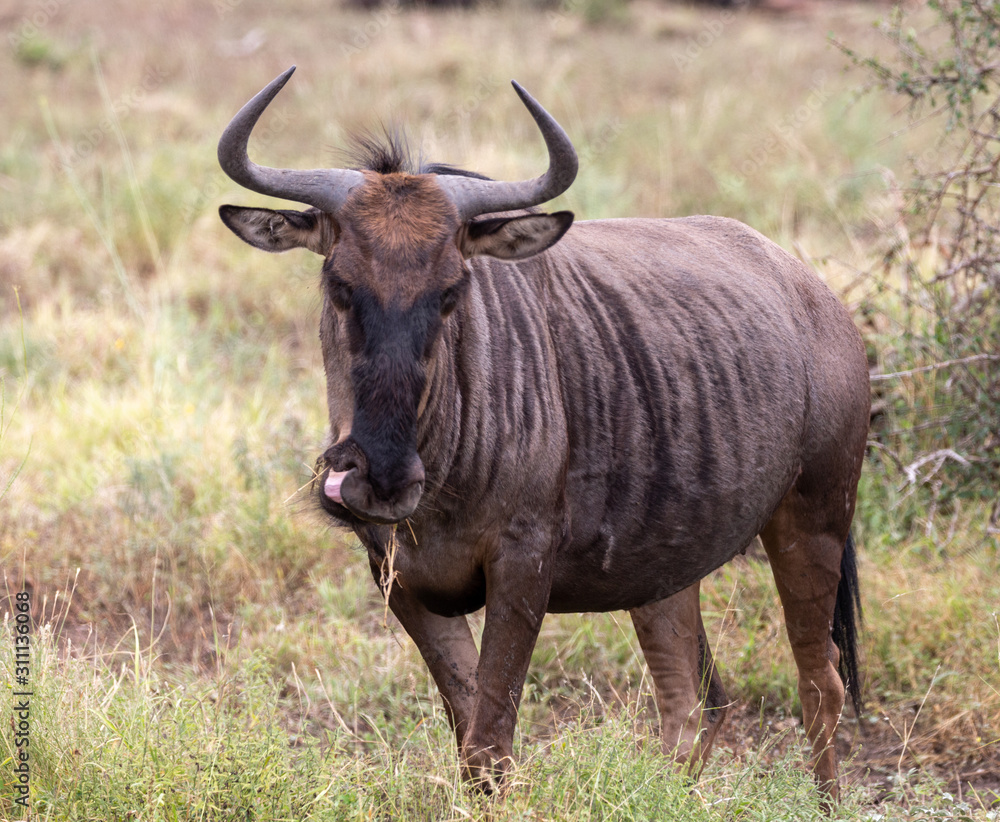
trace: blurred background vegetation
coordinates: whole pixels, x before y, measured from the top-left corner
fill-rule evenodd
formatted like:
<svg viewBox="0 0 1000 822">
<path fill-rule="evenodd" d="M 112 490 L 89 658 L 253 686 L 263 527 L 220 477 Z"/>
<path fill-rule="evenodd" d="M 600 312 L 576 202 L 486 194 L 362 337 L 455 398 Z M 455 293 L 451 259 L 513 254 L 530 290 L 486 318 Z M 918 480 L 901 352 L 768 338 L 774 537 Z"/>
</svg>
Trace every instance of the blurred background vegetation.
<svg viewBox="0 0 1000 822">
<path fill-rule="evenodd" d="M 705 580 L 702 605 L 733 709 L 716 756 L 695 792 L 661 769 L 649 683 L 630 627 L 620 614 L 548 617 L 535 653 L 519 722 L 520 767 L 503 812 L 463 791 L 448 730 L 424 665 L 398 625 L 382 626 L 383 609 L 359 549 L 315 512 L 306 487 L 326 433 L 324 388 L 318 344 L 318 264 L 306 251 L 270 258 L 237 242 L 216 217 L 220 203 L 266 204 L 229 181 L 215 163 L 215 142 L 232 113 L 293 62 L 299 69 L 254 136 L 250 152 L 260 163 L 301 168 L 341 163 L 346 134 L 384 122 L 404 125 L 425 156 L 510 180 L 538 174 L 545 148 L 507 81 L 515 77 L 563 122 L 582 156 L 580 178 L 552 207 L 573 209 L 579 219 L 712 213 L 744 220 L 806 261 L 842 297 L 865 336 L 873 377 L 873 426 L 856 521 L 866 622 L 863 642 L 870 714 L 846 717 L 841 735 L 849 791 L 840 819 L 994 818 L 1000 784 L 1000 580 L 997 573 L 1000 395 L 997 215 L 998 6 L 967 0 L 905 8 L 820 0 L 689 6 L 655 0 L 435 4 L 162 0 L 144 6 L 113 0 L 0 2 L 0 366 L 4 402 L 0 425 L 0 613 L 16 590 L 31 591 L 36 624 L 33 807 L 55 819 L 475 818 L 488 813 L 523 819 L 812 818 L 822 815 L 802 767 L 794 670 L 767 564 L 742 557 Z M 9 761 L 0 767 L 0 817 L 15 816 Z M 12 752 L 11 730 L 0 721 L 0 762 Z M 12 654 L 0 650 L 0 682 L 11 682 Z"/>
</svg>

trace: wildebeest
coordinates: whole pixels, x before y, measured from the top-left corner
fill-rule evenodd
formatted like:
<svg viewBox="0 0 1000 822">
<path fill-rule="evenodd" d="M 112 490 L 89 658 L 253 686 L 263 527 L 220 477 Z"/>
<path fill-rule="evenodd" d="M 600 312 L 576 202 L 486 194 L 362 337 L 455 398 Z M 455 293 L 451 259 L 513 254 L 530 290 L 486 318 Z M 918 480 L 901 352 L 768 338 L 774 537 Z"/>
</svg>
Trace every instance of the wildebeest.
<svg viewBox="0 0 1000 822">
<path fill-rule="evenodd" d="M 250 190 L 311 205 L 305 212 L 222 206 L 221 218 L 242 240 L 270 252 L 305 247 L 323 257 L 320 335 L 326 376 L 331 445 L 320 460 L 318 499 L 334 521 L 355 531 L 393 612 L 417 645 L 441 693 L 468 778 L 489 789 L 510 764 L 518 703 L 544 613 L 629 609 L 655 685 L 664 750 L 695 766 L 706 757 L 727 706 L 698 611 L 699 581 L 761 536 L 781 597 L 817 779 L 827 792 L 837 793 L 836 755 L 831 742 L 844 704 L 845 682 L 858 693 L 855 624 L 859 614 L 854 549 L 849 536 L 868 423 L 869 391 L 865 350 L 850 317 L 828 288 L 801 263 L 746 225 L 716 217 L 574 221 L 570 212 L 546 214 L 531 210 L 569 188 L 577 172 L 577 156 L 564 130 L 529 94 L 514 84 L 548 144 L 549 169 L 534 181 L 501 182 L 439 164 L 413 168 L 399 140 L 364 140 L 358 169 L 283 170 L 257 166 L 247 156 L 247 139 L 263 111 L 288 80 L 294 67 L 271 82 L 234 117 L 219 142 L 219 162 L 232 179 Z M 478 654 L 465 615 L 485 607 L 485 624 Z"/>
</svg>

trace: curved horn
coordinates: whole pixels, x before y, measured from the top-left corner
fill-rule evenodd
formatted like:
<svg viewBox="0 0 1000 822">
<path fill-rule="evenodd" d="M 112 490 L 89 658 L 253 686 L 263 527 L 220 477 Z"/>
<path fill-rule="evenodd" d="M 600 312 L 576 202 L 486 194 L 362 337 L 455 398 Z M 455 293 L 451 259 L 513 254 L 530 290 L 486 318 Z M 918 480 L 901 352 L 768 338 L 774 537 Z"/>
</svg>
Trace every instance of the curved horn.
<svg viewBox="0 0 1000 822">
<path fill-rule="evenodd" d="M 549 154 L 549 168 L 543 175 L 532 180 L 517 182 L 505 182 L 439 174 L 437 182 L 456 206 L 463 222 L 481 214 L 520 209 L 538 205 L 554 198 L 569 188 L 576 176 L 578 169 L 578 159 L 571 141 L 563 129 L 549 113 L 515 81 L 511 81 L 513 87 L 531 114 L 543 135 Z"/>
<path fill-rule="evenodd" d="M 241 185 L 255 192 L 308 204 L 335 215 L 351 188 L 363 182 L 364 176 L 358 171 L 338 169 L 293 170 L 271 168 L 255 164 L 248 158 L 247 145 L 251 132 L 265 109 L 286 83 L 297 67 L 293 66 L 276 78 L 247 103 L 233 118 L 224 131 L 218 146 L 218 158 L 221 166 L 228 176 Z"/>
</svg>

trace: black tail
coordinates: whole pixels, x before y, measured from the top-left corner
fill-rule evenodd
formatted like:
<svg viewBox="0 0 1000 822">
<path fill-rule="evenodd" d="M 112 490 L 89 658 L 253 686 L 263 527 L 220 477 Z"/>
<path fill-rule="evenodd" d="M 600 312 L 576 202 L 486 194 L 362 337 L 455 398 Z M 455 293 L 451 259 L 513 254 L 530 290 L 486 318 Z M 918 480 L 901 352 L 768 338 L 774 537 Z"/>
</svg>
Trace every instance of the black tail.
<svg viewBox="0 0 1000 822">
<path fill-rule="evenodd" d="M 859 626 L 862 620 L 862 613 L 857 569 L 855 543 L 849 533 L 841 561 L 841 577 L 837 592 L 832 631 L 832 637 L 840 652 L 839 673 L 845 685 L 850 692 L 852 702 L 857 716 L 861 716 L 864 708 L 859 670 L 859 663 L 857 642 Z"/>
</svg>

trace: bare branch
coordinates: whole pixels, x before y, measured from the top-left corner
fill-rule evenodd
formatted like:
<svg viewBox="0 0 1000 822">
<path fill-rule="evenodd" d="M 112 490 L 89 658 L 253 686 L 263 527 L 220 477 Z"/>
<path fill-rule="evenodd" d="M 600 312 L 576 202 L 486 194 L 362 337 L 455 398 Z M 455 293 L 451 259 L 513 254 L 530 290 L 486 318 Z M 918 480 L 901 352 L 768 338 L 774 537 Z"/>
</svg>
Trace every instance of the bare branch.
<svg viewBox="0 0 1000 822">
<path fill-rule="evenodd" d="M 945 361 L 902 371 L 883 374 L 874 374 L 870 376 L 870 382 L 876 382 L 901 378 L 931 371 L 979 361 L 1000 361 L 1000 355 L 984 353 Z"/>
<path fill-rule="evenodd" d="M 907 479 L 907 484 L 917 484 L 917 471 L 928 463 L 934 463 L 933 467 L 923 479 L 925 483 L 937 473 L 949 458 L 956 461 L 966 467 L 970 466 L 970 461 L 950 448 L 946 448 L 924 455 L 903 469 Z"/>
</svg>

